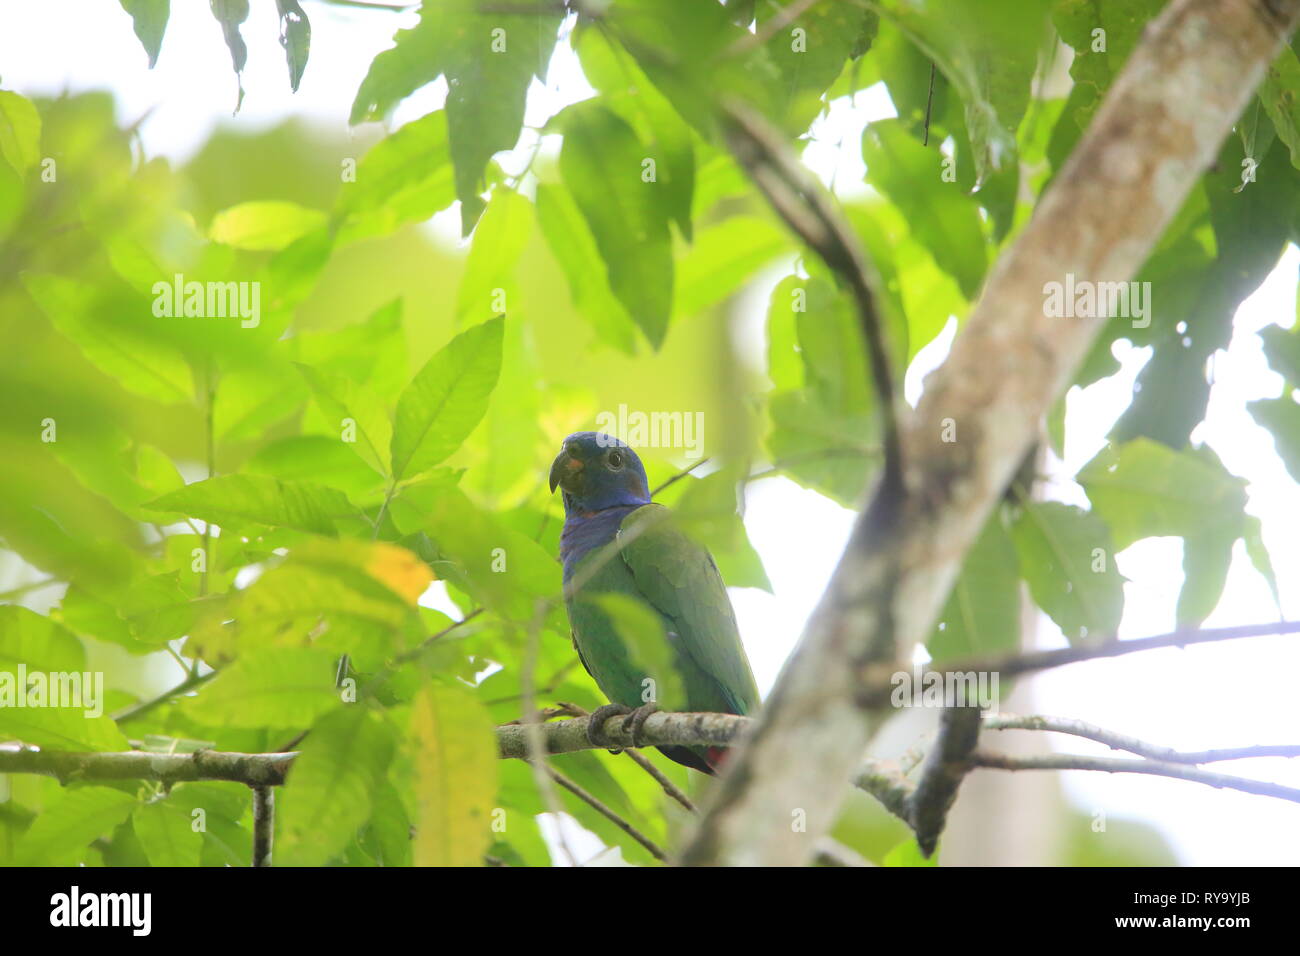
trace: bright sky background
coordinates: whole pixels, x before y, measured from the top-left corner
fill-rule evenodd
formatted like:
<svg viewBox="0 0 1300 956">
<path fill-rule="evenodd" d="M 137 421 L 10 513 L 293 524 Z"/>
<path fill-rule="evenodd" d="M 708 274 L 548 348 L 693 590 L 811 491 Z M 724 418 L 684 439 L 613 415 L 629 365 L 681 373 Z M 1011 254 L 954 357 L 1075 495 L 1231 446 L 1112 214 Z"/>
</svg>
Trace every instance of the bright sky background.
<svg viewBox="0 0 1300 956">
<path fill-rule="evenodd" d="M 347 108 L 370 62 L 410 16 L 308 3 L 314 53 L 299 93 L 291 97 L 272 2 L 255 0 L 243 33 L 249 48 L 242 113 L 232 120 L 236 89 L 227 49 L 204 0 L 175 0 L 158 67 L 150 72 L 127 15 L 113 0 L 0 0 L 0 84 L 28 95 L 110 88 L 117 98 L 120 120 L 130 123 L 150 113 L 140 132 L 147 153 L 181 162 L 193 154 L 217 125 L 233 122 L 246 129 L 273 126 L 292 114 L 347 133 Z M 1155 652 L 1073 666 L 1043 675 L 1034 683 L 1038 713 L 1076 717 L 1157 743 L 1191 749 L 1300 741 L 1295 674 L 1300 673 L 1300 642 L 1293 637 L 1250 640 Z M 1238 312 L 1232 345 L 1214 358 L 1210 415 L 1194 437 L 1213 446 L 1230 471 L 1250 481 L 1250 512 L 1261 517 L 1289 619 L 1300 616 L 1300 496 L 1273 451 L 1271 437 L 1246 413 L 1246 401 L 1280 395 L 1284 382 L 1268 368 L 1254 332 L 1268 324 L 1293 324 L 1300 253 L 1293 246 L 1264 285 Z M 774 596 L 744 588 L 731 591 L 744 637 L 761 687 L 770 688 L 840 554 L 853 514 L 784 479 L 767 479 L 749 486 L 746 525 L 776 590 Z M 1184 864 L 1293 865 L 1300 856 L 1300 807 L 1279 801 L 1156 778 L 1075 772 L 1063 776 L 1069 798 L 1089 813 L 1104 807 L 1110 818 L 1136 818 L 1155 825 L 1170 839 Z M 1069 398 L 1066 461 L 1055 465 L 1048 492 L 1052 498 L 1087 505 L 1081 489 L 1068 477 L 1093 456 L 1124 406 L 1150 350 L 1116 347 L 1123 372 Z M 1122 637 L 1139 637 L 1171 630 L 1182 577 L 1180 539 L 1140 541 L 1117 557 L 1128 583 Z M 818 125 L 804 159 L 826 180 L 834 170 L 838 188 L 860 188 L 863 169 L 855 148 L 864 122 L 893 114 L 886 96 L 874 89 L 836 104 L 828 120 Z M 1207 625 L 1233 625 L 1277 620 L 1277 608 L 1239 543 L 1223 600 Z M 539 126 L 551 112 L 589 92 L 573 57 L 561 46 L 550 72 L 548 89 L 535 82 L 527 123 Z M 1300 761 L 1262 760 L 1219 765 L 1218 770 L 1300 786 Z M 953 334 L 950 328 L 919 356 L 906 381 L 908 399 L 915 402 L 922 374 L 941 361 Z M 399 106 L 394 127 L 439 106 L 446 90 L 440 81 Z M 1059 750 L 1104 754 L 1104 747 L 1062 738 Z M 1044 646 L 1063 646 L 1060 633 L 1044 618 L 1039 639 Z M 596 846 L 583 834 L 572 838 L 581 857 Z M 768 289 L 756 287 L 745 304 L 765 302 Z M 442 239 L 455 235 L 440 221 L 432 227 Z"/>
</svg>

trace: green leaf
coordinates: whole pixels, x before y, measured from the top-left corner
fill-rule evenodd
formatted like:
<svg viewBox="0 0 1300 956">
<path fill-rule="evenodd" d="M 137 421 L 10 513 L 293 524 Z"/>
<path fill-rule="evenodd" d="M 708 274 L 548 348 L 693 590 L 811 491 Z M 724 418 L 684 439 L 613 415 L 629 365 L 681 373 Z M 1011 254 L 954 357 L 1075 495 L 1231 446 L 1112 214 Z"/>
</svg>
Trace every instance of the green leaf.
<svg viewBox="0 0 1300 956">
<path fill-rule="evenodd" d="M 1268 68 L 1257 95 L 1278 136 L 1290 151 L 1292 165 L 1300 169 L 1300 103 L 1296 100 L 1300 92 L 1300 60 L 1291 46 L 1285 46 L 1279 55 Z"/>
<path fill-rule="evenodd" d="M 288 779 L 279 808 L 282 822 L 275 858 L 278 865 L 301 866 L 322 866 L 350 843 L 358 828 L 370 817 L 376 792 L 383 785 L 396 743 L 394 730 L 382 715 L 361 704 L 351 704 L 329 711 L 315 723 L 305 739 Z"/>
<path fill-rule="evenodd" d="M 840 413 L 827 408 L 822 398 L 812 388 L 774 394 L 769 401 L 769 414 L 773 425 L 765 443 L 776 468 L 801 485 L 827 495 L 845 507 L 859 507 L 870 476 L 879 461 L 879 447 L 871 442 L 877 431 L 870 414 L 865 411 L 855 415 Z"/>
<path fill-rule="evenodd" d="M 409 748 L 414 755 L 417 814 L 414 860 L 416 866 L 478 866 L 491 839 L 490 816 L 496 794 L 498 757 L 493 725 L 477 699 L 463 690 L 436 683 L 425 686 L 412 703 Z"/>
<path fill-rule="evenodd" d="M 131 586 L 114 595 L 120 617 L 127 622 L 134 637 L 144 643 L 158 646 L 184 636 L 193 624 L 198 614 L 198 608 L 179 584 L 177 572 L 166 574 L 146 576 L 132 582 Z"/>
<path fill-rule="evenodd" d="M 868 46 L 871 40 L 862 33 L 870 17 L 872 36 L 877 16 L 857 4 L 831 3 L 804 4 L 799 0 L 760 3 L 757 8 L 756 29 L 760 34 L 773 30 L 764 46 L 769 60 L 781 78 L 780 86 L 785 92 L 785 110 L 790 128 L 803 128 L 819 113 L 821 96 L 841 73 L 847 60 L 864 40 Z M 792 11 L 798 14 L 793 20 L 788 19 Z"/>
<path fill-rule="evenodd" d="M 1106 93 L 1140 39 L 1144 27 L 1165 5 L 1166 0 L 1057 0 L 1052 12 L 1052 18 L 1062 40 L 1075 50 L 1069 74 L 1075 80 L 1066 107 L 1052 135 L 1051 154 L 1053 167 L 1060 168 L 1087 127 Z"/>
<path fill-rule="evenodd" d="M 1196 629 L 1213 611 L 1221 598 L 1232 559 L 1233 546 L 1240 534 L 1240 525 L 1210 525 L 1206 531 L 1185 536 L 1183 554 L 1184 583 L 1177 602 L 1176 619 L 1178 628 Z"/>
<path fill-rule="evenodd" d="M 120 314 L 108 313 L 97 289 L 91 284 L 61 276 L 28 272 L 21 277 L 26 289 L 57 329 L 78 347 L 87 359 L 131 392 L 169 404 L 189 402 L 194 394 L 192 374 L 189 364 L 176 349 L 160 341 L 133 314 L 128 320 Z"/>
<path fill-rule="evenodd" d="M 1205 370 L 1215 352 L 1228 346 L 1233 333 L 1233 319 L 1242 301 L 1256 290 L 1273 269 L 1289 240 L 1300 195 L 1294 170 L 1284 159 L 1282 143 L 1276 142 L 1256 171 L 1256 180 L 1239 193 L 1243 154 L 1238 138 L 1225 141 L 1217 161 L 1203 179 L 1213 233 L 1214 257 L 1209 267 L 1187 268 L 1163 282 L 1153 282 L 1148 301 L 1159 303 L 1148 330 L 1123 330 L 1141 344 L 1154 343 L 1155 353 L 1139 373 L 1132 401 L 1109 437 L 1122 441 L 1143 435 L 1178 449 L 1187 444 L 1196 425 L 1205 417 L 1211 386 Z M 1108 323 L 1121 331 L 1126 323 Z"/>
<path fill-rule="evenodd" d="M 158 58 L 170 11 L 170 0 L 120 0 L 123 9 L 132 17 L 134 31 L 148 55 L 150 70 L 154 67 Z"/>
<path fill-rule="evenodd" d="M 273 728 L 310 726 L 315 720 L 338 703 L 333 657 L 314 648 L 292 647 L 268 647 L 247 653 L 221 671 L 194 700 L 186 703 L 188 714 L 199 722 L 218 727 Z"/>
<path fill-rule="evenodd" d="M 876 432 L 860 330 L 849 300 L 825 278 L 789 279 L 775 288 L 769 307 L 770 361 L 774 379 L 781 383 L 803 383 L 801 387 L 778 391 L 770 397 L 768 408 L 772 427 L 766 443 L 775 466 L 799 483 L 819 491 L 850 507 L 858 507 L 877 454 L 874 445 Z M 791 342 L 791 317 L 794 337 Z"/>
<path fill-rule="evenodd" d="M 897 845 L 886 854 L 882 862 L 883 867 L 938 867 L 938 855 L 937 851 L 927 858 L 923 855 L 917 842 L 914 838 L 910 837 Z"/>
<path fill-rule="evenodd" d="M 703 478 L 688 477 L 678 484 L 684 486 L 679 498 L 672 504 L 675 521 L 681 529 L 710 551 L 727 587 L 754 587 L 771 592 L 772 588 L 761 559 L 750 542 L 743 520 L 737 510 L 737 483 L 743 479 L 735 466 L 722 468 Z"/>
<path fill-rule="evenodd" d="M 399 297 L 384 304 L 364 320 L 332 331 L 297 335 L 291 341 L 294 353 L 299 362 L 328 373 L 342 375 L 354 382 L 363 384 L 366 391 L 385 401 L 396 396 L 406 384 L 410 376 L 403 325 L 404 300 Z M 334 432 L 340 423 L 330 422 L 329 432 Z"/>
<path fill-rule="evenodd" d="M 1020 592 L 1016 550 L 996 512 L 990 518 L 965 559 L 960 573 L 940 615 L 941 624 L 927 643 L 927 649 L 934 661 L 1014 650 L 1020 642 Z"/>
<path fill-rule="evenodd" d="M 440 578 L 452 583 L 501 614 L 519 621 L 529 621 L 533 617 L 537 600 L 553 598 L 559 591 L 560 577 L 555 558 L 529 537 L 503 525 L 494 515 L 477 507 L 461 490 L 442 477 L 406 486 L 389 506 L 394 522 L 403 534 L 426 532 L 432 552 L 428 559 Z"/>
<path fill-rule="evenodd" d="M 1300 404 L 1285 395 L 1278 398 L 1253 401 L 1247 404 L 1248 409 L 1257 422 L 1272 434 L 1276 450 L 1293 480 L 1300 484 Z"/>
<path fill-rule="evenodd" d="M 631 59 L 613 44 L 607 34 L 597 29 L 584 29 L 579 33 L 576 45 L 584 75 L 601 93 L 602 102 L 629 123 L 640 140 L 647 145 L 647 155 L 655 160 L 660 187 L 664 195 L 664 202 L 684 238 L 690 241 L 692 237 L 691 212 L 695 181 L 695 150 L 691 130 L 665 98 Z"/>
<path fill-rule="evenodd" d="M 17 665 L 22 664 L 30 671 L 74 672 L 84 670 L 85 656 L 81 642 L 69 631 L 51 619 L 19 606 L 0 606 L 0 670 L 16 672 Z"/>
<path fill-rule="evenodd" d="M 122 752 L 130 749 L 129 741 L 109 716 L 102 714 L 91 716 L 85 707 L 6 707 L 0 708 L 0 738 L 19 741 L 46 749 L 79 752 Z M 104 702 L 101 696 L 96 702 L 97 707 L 102 707 Z M 87 672 L 79 672 L 83 683 Z M 93 682 L 96 672 L 89 672 Z M 5 674 L 0 681 L 9 679 Z"/>
<path fill-rule="evenodd" d="M 1270 366 L 1294 387 L 1300 387 L 1300 325 L 1287 330 L 1275 325 L 1270 325 L 1260 330 L 1258 334 L 1261 340 Z"/>
<path fill-rule="evenodd" d="M 1252 515 L 1246 515 L 1243 536 L 1248 556 L 1256 569 L 1265 579 L 1269 586 L 1280 618 L 1285 616 L 1283 611 L 1278 583 L 1268 550 L 1263 539 L 1263 531 L 1260 519 Z"/>
<path fill-rule="evenodd" d="M 174 804 L 170 799 L 164 798 L 139 806 L 132 816 L 132 827 L 153 867 L 194 867 L 199 865 L 203 845 L 204 833 L 193 828 L 193 820 L 185 807 Z"/>
<path fill-rule="evenodd" d="M 334 215 L 344 221 L 339 231 L 341 242 L 390 233 L 406 223 L 425 221 L 456 199 L 448 136 L 446 111 L 439 110 L 406 124 L 373 146 L 357 165 L 354 182 L 345 181 L 339 195 Z"/>
<path fill-rule="evenodd" d="M 964 295 L 971 300 L 977 295 L 986 269 L 986 243 L 976 203 L 953 182 L 944 182 L 940 175 L 941 154 L 918 143 L 904 128 L 900 120 L 882 120 L 869 124 L 863 134 L 863 156 L 868 168 L 868 181 L 881 190 L 902 213 L 912 233 L 927 249 L 941 268 L 956 279 Z"/>
<path fill-rule="evenodd" d="M 360 838 L 361 844 L 380 866 L 410 866 L 412 855 L 412 828 L 406 809 L 396 788 L 386 780 L 382 780 L 371 795 L 372 810 L 370 820 L 364 825 Z"/>
<path fill-rule="evenodd" d="M 478 0 L 448 0 L 421 8 L 419 24 L 396 34 L 394 47 L 377 55 L 353 102 L 351 123 L 382 117 L 402 98 L 444 74 L 449 86 L 446 109 L 457 196 L 461 200 L 462 232 L 468 236 L 481 213 L 484 172 L 493 153 L 512 148 L 519 138 L 528 86 L 534 76 L 541 78 L 550 59 L 561 18 L 546 0 L 528 0 L 515 6 L 527 12 L 481 12 Z"/>
<path fill-rule="evenodd" d="M 432 580 L 430 569 L 411 552 L 391 544 L 347 538 L 337 539 L 320 538 L 301 542 L 283 564 L 266 572 L 253 584 L 222 606 L 191 633 L 191 642 L 206 660 L 224 660 L 246 650 L 295 641 L 310 641 L 315 648 L 353 655 L 359 669 L 376 668 L 395 647 L 394 639 L 412 625 L 416 601 Z"/>
<path fill-rule="evenodd" d="M 48 803 L 15 847 L 15 863 L 27 866 L 39 865 L 74 864 L 82 860 L 81 855 L 92 841 L 110 832 L 129 816 L 137 804 L 134 795 L 102 785 L 65 790 Z"/>
<path fill-rule="evenodd" d="M 240 26 L 249 16 L 249 0 L 209 0 L 211 12 L 221 25 L 224 38 L 231 55 L 233 69 L 237 76 L 238 94 L 235 110 L 236 114 L 241 106 L 244 93 L 241 75 L 246 63 L 247 55 L 247 47 L 240 33 Z"/>
<path fill-rule="evenodd" d="M 280 42 L 285 51 L 290 79 L 291 91 L 297 92 L 309 57 L 311 36 L 310 22 L 297 0 L 276 0 L 280 21 Z"/>
<path fill-rule="evenodd" d="M 128 742 L 110 718 L 104 714 L 103 673 L 86 670 L 85 654 L 80 641 L 60 624 L 27 609 L 14 606 L 0 607 L 0 739 L 11 739 L 46 748 L 73 751 L 113 751 L 129 749 Z M 25 674 L 26 682 L 20 685 L 19 678 Z"/>
<path fill-rule="evenodd" d="M 1097 512 L 1110 529 L 1117 552 L 1143 537 L 1196 535 L 1221 522 L 1239 527 L 1246 498 L 1242 480 L 1228 473 L 1220 463 L 1196 452 L 1177 452 L 1150 439 L 1140 438 L 1120 446 L 1107 445 L 1077 476 Z"/>
<path fill-rule="evenodd" d="M 1036 604 L 1048 614 L 1071 643 L 1089 636 L 1114 635 L 1118 629 L 1123 609 L 1123 579 L 1116 566 L 1113 546 L 1105 523 L 1096 515 L 1073 506 L 1055 502 L 1021 501 L 1022 513 L 1012 529 L 1019 565 Z"/>
<path fill-rule="evenodd" d="M 308 483 L 290 482 L 257 475 L 226 475 L 195 482 L 182 489 L 149 502 L 146 507 L 154 511 L 180 513 L 219 524 L 249 522 L 332 535 L 335 531 L 334 518 L 356 515 L 356 510 L 341 491 Z"/>
<path fill-rule="evenodd" d="M 380 475 L 388 476 L 390 470 L 389 452 L 392 439 L 392 424 L 382 403 L 362 386 L 343 376 L 300 363 L 297 368 L 306 380 L 324 416 L 339 432 L 339 438 Z"/>
<path fill-rule="evenodd" d="M 628 123 L 596 101 L 588 101 L 565 110 L 560 165 L 563 180 L 586 220 L 606 266 L 611 289 L 655 348 L 660 348 L 666 335 L 673 298 L 673 260 L 668 222 L 669 212 L 657 182 L 643 182 L 643 161 L 649 156 Z"/>
<path fill-rule="evenodd" d="M 696 314 L 732 295 L 762 267 L 793 251 L 793 247 L 785 233 L 767 220 L 749 216 L 736 216 L 700 231 L 690 252 L 681 261 L 674 309 L 678 314 L 688 316 Z"/>
<path fill-rule="evenodd" d="M 738 100 L 773 120 L 782 120 L 790 94 L 782 86 L 782 76 L 770 59 L 767 48 L 752 39 L 753 35 L 733 21 L 734 12 L 720 3 L 700 3 L 695 0 L 619 0 L 602 12 L 601 29 L 612 32 L 683 118 L 711 138 L 716 133 L 714 104 L 729 99 Z M 797 134 L 796 124 L 782 123 L 788 132 Z"/>
<path fill-rule="evenodd" d="M 982 183 L 992 172 L 1015 159 L 1015 133 L 1028 106 L 1040 48 L 1045 45 L 1050 0 L 985 0 L 977 5 L 964 0 L 894 0 L 880 5 L 880 13 L 892 19 L 931 59 L 961 97 L 965 110 L 965 125 L 973 147 L 977 182 Z"/>
<path fill-rule="evenodd" d="M 244 463 L 243 469 L 250 474 L 266 475 L 293 482 L 311 479 L 322 481 L 350 495 L 357 494 L 365 495 L 376 491 L 382 482 L 373 465 L 363 461 L 356 441 L 351 443 L 336 436 L 314 435 L 295 435 L 270 442 Z"/>
<path fill-rule="evenodd" d="M 255 251 L 274 251 L 283 249 L 298 239 L 320 228 L 326 221 L 326 215 L 318 210 L 308 209 L 292 202 L 273 200 L 244 202 L 223 211 L 214 216 L 209 232 L 212 240 L 240 249 Z"/>
<path fill-rule="evenodd" d="M 635 328 L 627 311 L 610 289 L 606 266 L 590 230 L 570 192 L 560 184 L 539 184 L 536 193 L 536 214 L 543 236 L 565 275 L 573 305 L 591 325 L 600 340 L 628 355 L 634 354 L 636 339 Z"/>
<path fill-rule="evenodd" d="M 35 105 L 21 95 L 0 89 L 0 157 L 7 161 L 19 174 L 23 174 L 40 160 L 41 119 Z"/>
<path fill-rule="evenodd" d="M 455 452 L 484 415 L 500 371 L 504 318 L 498 317 L 473 327 L 457 336 L 429 360 L 413 379 L 398 401 L 391 443 L 392 477 L 398 480 L 423 472 L 439 464 Z"/>
<path fill-rule="evenodd" d="M 512 189 L 499 185 L 493 192 L 484 214 L 476 227 L 458 292 L 456 312 L 458 321 L 477 321 L 505 310 L 496 306 L 496 290 L 500 288 L 504 294 L 510 276 L 531 235 L 533 219 L 531 203 Z"/>
</svg>

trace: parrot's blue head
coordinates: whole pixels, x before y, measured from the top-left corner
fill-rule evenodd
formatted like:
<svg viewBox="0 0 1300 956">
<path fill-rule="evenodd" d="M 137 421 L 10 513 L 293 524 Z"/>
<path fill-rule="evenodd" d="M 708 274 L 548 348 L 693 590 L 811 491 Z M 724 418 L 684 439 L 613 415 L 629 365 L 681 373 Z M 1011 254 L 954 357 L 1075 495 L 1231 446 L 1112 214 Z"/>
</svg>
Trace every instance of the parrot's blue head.
<svg viewBox="0 0 1300 956">
<path fill-rule="evenodd" d="M 553 492 L 557 486 L 562 489 L 566 515 L 587 514 L 615 507 L 644 505 L 651 501 L 647 477 L 642 463 L 636 453 L 620 440 L 601 432 L 577 432 L 566 438 L 550 472 L 550 487 Z"/>
</svg>

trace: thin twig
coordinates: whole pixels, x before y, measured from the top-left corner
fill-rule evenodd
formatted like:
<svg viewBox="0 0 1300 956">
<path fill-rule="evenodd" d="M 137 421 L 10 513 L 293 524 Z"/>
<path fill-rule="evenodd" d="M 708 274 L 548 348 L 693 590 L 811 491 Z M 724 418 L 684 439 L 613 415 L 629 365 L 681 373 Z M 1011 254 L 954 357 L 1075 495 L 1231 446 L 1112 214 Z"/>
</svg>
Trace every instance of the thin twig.
<svg viewBox="0 0 1300 956">
<path fill-rule="evenodd" d="M 546 772 L 550 771 L 541 723 L 535 705 L 534 676 L 539 647 L 540 628 L 545 612 L 545 603 L 539 601 L 526 636 L 526 646 L 521 668 L 520 681 L 525 715 L 521 723 L 526 743 L 529 764 L 532 769 L 536 786 L 543 803 L 551 814 L 556 826 L 557 839 L 571 866 L 579 866 L 578 861 L 564 834 L 564 821 L 562 809 Z"/>
<path fill-rule="evenodd" d="M 741 56 L 765 44 L 781 30 L 799 18 L 821 0 L 795 0 L 779 9 L 771 18 L 759 25 L 753 34 L 746 34 L 729 45 L 722 53 L 723 59 Z"/>
<path fill-rule="evenodd" d="M 1182 751 L 1154 744 L 1075 719 L 1038 715 L 1023 716 L 998 713 L 984 719 L 983 726 L 991 730 L 1027 730 L 1056 732 L 1092 740 L 1116 750 L 1121 750 L 1154 760 L 1175 763 L 1198 764 L 1256 758 L 1281 757 L 1285 758 L 1300 757 L 1300 744 L 1254 745 L 1235 748 L 1222 748 L 1197 751 Z"/>
<path fill-rule="evenodd" d="M 192 672 L 181 682 L 153 699 L 130 706 L 112 715 L 112 719 L 119 724 L 125 723 L 139 718 L 164 703 L 205 683 L 214 677 L 219 671 L 213 670 L 205 674 L 199 675 Z"/>
<path fill-rule="evenodd" d="M 729 103 L 722 108 L 721 117 L 731 152 L 783 220 L 813 250 L 852 292 L 880 410 L 884 455 L 881 495 L 892 500 L 901 494 L 903 470 L 899 419 L 901 414 L 887 333 L 873 293 L 874 271 L 855 233 L 831 198 L 806 167 L 801 164 L 767 120 L 743 104 Z"/>
<path fill-rule="evenodd" d="M 662 491 L 684 478 L 709 461 L 710 457 L 705 457 L 700 459 L 685 469 L 679 472 L 662 483 L 652 490 L 651 495 L 652 498 L 656 496 Z"/>
<path fill-rule="evenodd" d="M 928 142 L 931 120 L 936 70 L 935 64 L 932 62 L 930 66 L 929 79 L 929 84 L 924 122 L 923 145 L 928 146 Z"/>
<path fill-rule="evenodd" d="M 1255 637 L 1300 633 L 1300 621 L 1281 621 L 1272 623 L 1201 629 L 1184 629 L 1144 638 L 1124 640 L 1112 637 L 1093 643 L 1082 643 L 1059 649 L 967 658 L 941 663 L 936 668 L 926 668 L 924 672 L 953 673 L 957 672 L 998 673 L 1002 679 L 1089 660 L 1102 659 L 1149 650 Z M 894 671 L 893 665 L 879 665 L 871 668 L 863 675 L 861 704 L 866 707 L 881 707 L 886 705 L 895 686 L 890 682 Z"/>
<path fill-rule="evenodd" d="M 815 858 L 822 866 L 869 868 L 877 865 L 864 857 L 856 851 L 829 837 L 824 837 L 818 843 Z"/>
<path fill-rule="evenodd" d="M 694 813 L 697 808 L 687 795 L 676 786 L 666 775 L 647 758 L 634 749 L 626 749 L 621 752 L 639 766 L 658 783 L 667 795 L 673 799 L 688 811 Z"/>
<path fill-rule="evenodd" d="M 425 639 L 415 648 L 395 657 L 391 666 L 395 667 L 409 662 L 417 658 L 432 644 L 460 627 L 476 618 L 484 612 L 484 608 L 480 607 L 468 613 L 461 619 L 452 623 L 438 632 Z"/>
<path fill-rule="evenodd" d="M 269 786 L 258 786 L 253 788 L 253 806 L 254 834 L 251 866 L 256 867 L 271 867 L 272 857 L 274 830 L 274 792 Z"/>
<path fill-rule="evenodd" d="M 977 752 L 972 757 L 972 764 L 977 767 L 1014 771 L 1021 770 L 1081 770 L 1114 773 L 1134 773 L 1175 778 L 1200 783 L 1217 788 L 1225 788 L 1300 803 L 1300 790 L 1278 784 L 1223 774 L 1188 765 L 1154 760 L 1103 757 L 1069 754 L 1018 756 Z"/>
<path fill-rule="evenodd" d="M 576 783 L 552 767 L 546 766 L 545 771 L 562 787 L 603 815 L 644 847 L 652 856 L 661 861 L 666 861 L 667 857 L 661 848 L 626 820 Z"/>
</svg>

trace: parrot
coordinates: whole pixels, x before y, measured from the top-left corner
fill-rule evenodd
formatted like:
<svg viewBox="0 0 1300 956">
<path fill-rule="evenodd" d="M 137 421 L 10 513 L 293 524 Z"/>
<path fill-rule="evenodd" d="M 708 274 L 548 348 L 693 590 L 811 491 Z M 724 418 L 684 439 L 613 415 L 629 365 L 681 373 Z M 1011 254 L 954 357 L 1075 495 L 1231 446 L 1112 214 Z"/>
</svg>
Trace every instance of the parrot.
<svg viewBox="0 0 1300 956">
<path fill-rule="evenodd" d="M 561 489 L 565 518 L 559 545 L 565 601 L 573 641 L 581 663 L 610 702 L 592 713 L 588 732 L 591 743 L 604 747 L 603 725 L 608 718 L 621 714 L 636 746 L 641 728 L 660 703 L 673 710 L 749 715 L 759 704 L 759 695 L 723 579 L 709 551 L 675 526 L 670 509 L 652 501 L 644 466 L 633 448 L 609 435 L 588 430 L 567 436 L 550 470 L 550 492 Z M 663 658 L 671 661 L 684 699 L 646 702 L 643 696 L 645 673 L 596 596 L 609 593 L 630 596 L 651 610 L 659 619 L 672 653 Z M 707 774 L 715 774 L 727 750 L 719 747 L 659 746 L 668 759 Z"/>
</svg>

